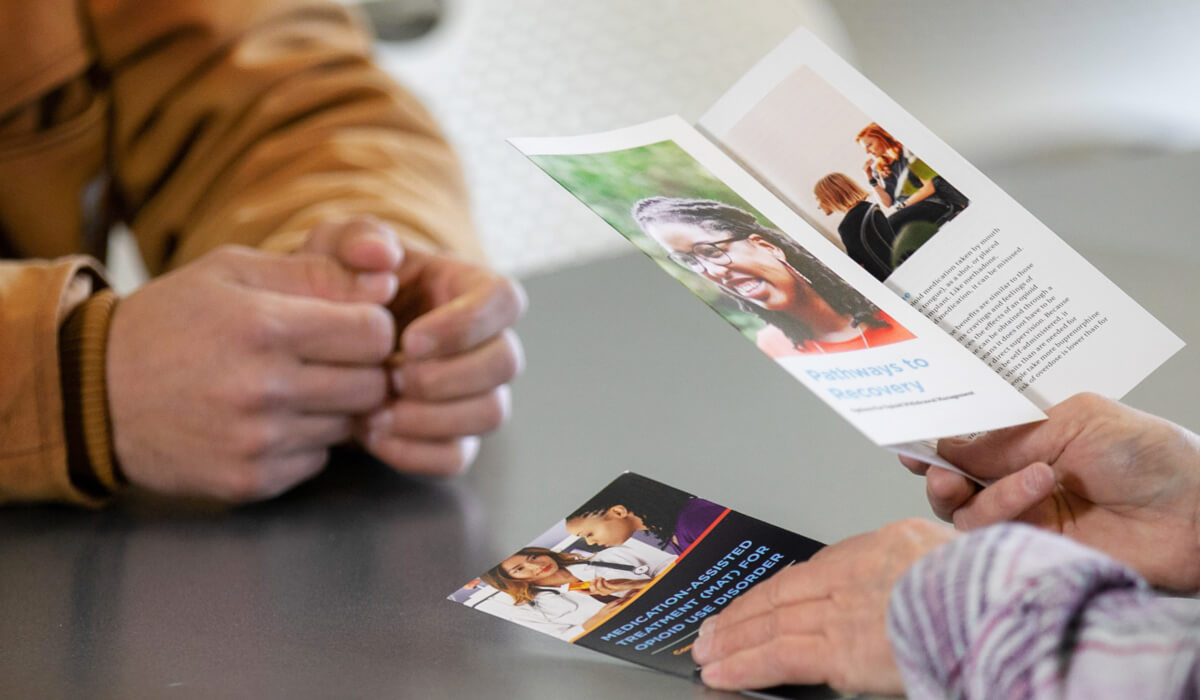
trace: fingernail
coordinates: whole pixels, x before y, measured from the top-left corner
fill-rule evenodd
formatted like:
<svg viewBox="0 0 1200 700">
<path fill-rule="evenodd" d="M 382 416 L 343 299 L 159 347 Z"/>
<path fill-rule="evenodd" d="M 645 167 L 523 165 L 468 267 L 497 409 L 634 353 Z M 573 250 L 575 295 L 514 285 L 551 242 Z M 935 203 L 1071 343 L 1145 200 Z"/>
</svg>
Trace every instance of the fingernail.
<svg viewBox="0 0 1200 700">
<path fill-rule="evenodd" d="M 710 650 L 711 644 L 711 636 L 707 637 L 703 636 L 698 636 L 694 642 L 692 648 L 692 652 L 693 658 L 697 661 L 703 661 Z"/>
<path fill-rule="evenodd" d="M 425 334 L 417 333 L 404 334 L 402 341 L 402 349 L 407 356 L 414 357 L 420 357 L 425 356 L 433 352 L 436 348 L 436 344 L 433 338 Z"/>
<path fill-rule="evenodd" d="M 389 383 L 389 390 L 392 395 L 398 396 L 402 393 L 404 386 L 404 367 L 406 363 L 406 358 L 403 352 L 395 351 L 386 358 L 384 365 Z"/>
<path fill-rule="evenodd" d="M 1053 487 L 1053 483 L 1055 478 L 1052 469 L 1048 468 L 1034 467 L 1032 468 L 1027 468 L 1022 475 L 1021 481 L 1023 486 L 1029 494 L 1035 495 L 1044 493 Z"/>
<path fill-rule="evenodd" d="M 402 250 L 397 235 L 392 228 L 385 224 L 380 227 L 382 230 L 371 231 L 368 235 L 378 241 L 388 252 L 393 266 L 398 265 L 402 258 Z"/>
<path fill-rule="evenodd" d="M 948 438 L 944 438 L 939 441 L 939 445 L 944 445 L 950 447 L 960 447 L 968 444 L 972 441 L 964 438 L 950 437 Z"/>
<path fill-rule="evenodd" d="M 701 625 L 698 631 L 698 636 L 702 637 L 713 632 L 716 625 L 716 618 L 711 617 L 704 620 Z"/>
<path fill-rule="evenodd" d="M 382 433 L 386 430 L 390 429 L 393 419 L 393 413 L 389 408 L 378 412 L 371 416 L 367 423 L 367 430 L 369 441 L 373 442 L 372 437 Z"/>
<path fill-rule="evenodd" d="M 395 274 L 388 272 L 363 272 L 356 275 L 355 282 L 365 299 L 374 303 L 385 304 L 391 301 L 398 291 L 399 281 Z"/>
<path fill-rule="evenodd" d="M 377 228 L 365 231 L 362 234 L 364 238 L 374 240 L 386 245 L 393 245 L 396 240 L 395 234 L 384 230 L 385 226 L 380 224 Z"/>
</svg>

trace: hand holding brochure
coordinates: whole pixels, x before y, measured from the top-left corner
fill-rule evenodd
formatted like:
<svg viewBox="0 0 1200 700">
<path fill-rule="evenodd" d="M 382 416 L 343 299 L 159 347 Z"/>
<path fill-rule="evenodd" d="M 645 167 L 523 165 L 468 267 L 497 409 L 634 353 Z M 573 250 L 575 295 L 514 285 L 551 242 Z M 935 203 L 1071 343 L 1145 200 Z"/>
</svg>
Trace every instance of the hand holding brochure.
<svg viewBox="0 0 1200 700">
<path fill-rule="evenodd" d="M 1042 410 L 1082 390 L 1120 397 L 1183 345 L 1177 338 L 1014 201 L 815 38 L 801 29 L 752 69 L 700 121 L 708 138 L 676 116 L 606 133 L 578 137 L 512 139 L 518 149 L 715 310 L 761 350 L 877 444 L 947 466 L 923 441 L 1042 420 Z"/>
<path fill-rule="evenodd" d="M 701 119 L 699 131 L 675 116 L 610 132 L 576 137 L 513 139 L 518 149 L 714 310 L 762 352 L 880 446 L 958 471 L 936 455 L 928 441 L 1045 419 L 1042 410 L 1082 390 L 1119 398 L 1181 347 L 1182 342 L 1007 195 L 815 38 L 800 29 L 749 72 Z M 529 544 L 451 596 L 453 600 L 559 638 L 676 675 L 691 677 L 690 644 L 701 622 L 786 565 L 807 560 L 821 544 L 628 472 Z M 804 689 L 805 697 L 835 697 L 824 687 Z"/>
<path fill-rule="evenodd" d="M 451 600 L 569 642 L 685 678 L 692 678 L 695 666 L 689 653 L 700 624 L 736 600 L 738 596 L 790 564 L 807 560 L 824 545 L 629 471 L 625 473 L 531 542 L 449 596 Z M 785 697 L 833 698 L 839 695 L 823 685 L 790 690 Z"/>
</svg>

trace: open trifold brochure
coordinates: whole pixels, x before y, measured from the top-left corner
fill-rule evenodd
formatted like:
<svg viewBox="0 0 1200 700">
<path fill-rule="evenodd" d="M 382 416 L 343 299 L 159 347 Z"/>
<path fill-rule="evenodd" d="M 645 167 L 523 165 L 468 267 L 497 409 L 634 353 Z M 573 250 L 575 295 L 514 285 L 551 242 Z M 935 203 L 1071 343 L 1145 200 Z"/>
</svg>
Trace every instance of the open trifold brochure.
<svg viewBox="0 0 1200 700">
<path fill-rule="evenodd" d="M 878 445 L 954 469 L 935 454 L 932 441 L 1045 419 L 1043 409 L 1084 390 L 1118 399 L 1184 345 L 1180 340 L 1009 196 L 810 33 L 799 29 L 744 76 L 693 127 L 677 116 L 590 136 L 512 139 L 515 147 L 730 323 L 742 335 Z M 617 611 L 604 623 L 554 633 L 654 667 L 682 672 L 691 665 L 659 663 L 658 623 Z M 734 559 L 730 572 L 758 571 L 759 558 L 779 552 L 749 530 L 725 537 L 666 589 L 699 582 L 701 573 Z M 496 590 L 486 577 L 474 595 L 495 594 L 487 609 L 528 625 L 553 603 Z M 538 545 L 596 563 L 609 549 L 579 548 L 583 540 L 560 528 L 561 539 Z M 605 589 L 603 596 L 566 587 L 561 601 L 594 597 L 596 609 L 649 593 Z M 702 598 L 673 625 L 684 625 L 664 643 L 690 632 L 721 604 Z M 631 577 L 579 562 L 593 578 L 623 580 Z M 804 558 L 801 545 L 783 555 L 783 559 Z"/>
</svg>

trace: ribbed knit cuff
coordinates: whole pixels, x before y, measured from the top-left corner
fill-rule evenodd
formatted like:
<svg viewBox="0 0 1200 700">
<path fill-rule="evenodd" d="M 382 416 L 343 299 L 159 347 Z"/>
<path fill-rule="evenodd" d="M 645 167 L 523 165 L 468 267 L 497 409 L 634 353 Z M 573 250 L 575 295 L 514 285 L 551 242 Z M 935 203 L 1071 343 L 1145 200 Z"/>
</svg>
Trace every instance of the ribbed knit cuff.
<svg viewBox="0 0 1200 700">
<path fill-rule="evenodd" d="M 108 498 L 127 483 L 117 464 L 113 450 L 112 432 L 107 401 L 106 376 L 106 350 L 111 319 L 117 302 L 117 295 L 112 290 L 106 289 L 94 294 L 72 311 L 60 328 L 59 343 L 65 439 L 67 445 L 68 471 L 72 485 L 88 496 L 100 499 Z"/>
</svg>

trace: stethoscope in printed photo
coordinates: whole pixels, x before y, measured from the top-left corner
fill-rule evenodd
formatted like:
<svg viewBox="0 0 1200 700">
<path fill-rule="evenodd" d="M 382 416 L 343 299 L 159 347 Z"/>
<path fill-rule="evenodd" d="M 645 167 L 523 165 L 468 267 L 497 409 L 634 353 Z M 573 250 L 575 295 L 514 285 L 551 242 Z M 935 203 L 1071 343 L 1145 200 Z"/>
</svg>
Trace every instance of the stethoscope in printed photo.
<svg viewBox="0 0 1200 700">
<path fill-rule="evenodd" d="M 636 575 L 642 576 L 647 574 L 650 570 L 649 566 L 645 564 L 638 565 L 624 564 L 616 562 L 586 562 L 595 567 L 603 567 L 616 570 L 627 571 Z"/>
<path fill-rule="evenodd" d="M 649 573 L 650 567 L 644 564 L 638 565 L 625 564 L 616 562 L 589 562 L 578 562 L 587 563 L 596 568 L 606 568 L 619 571 L 629 572 L 638 576 L 644 576 Z M 591 581 L 578 581 L 556 587 L 536 587 L 541 591 L 552 592 L 561 595 L 568 591 L 585 592 L 591 589 Z"/>
</svg>

